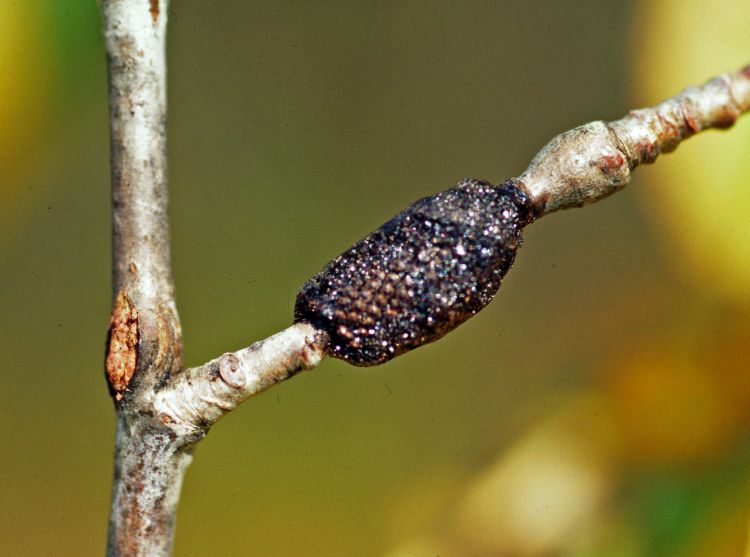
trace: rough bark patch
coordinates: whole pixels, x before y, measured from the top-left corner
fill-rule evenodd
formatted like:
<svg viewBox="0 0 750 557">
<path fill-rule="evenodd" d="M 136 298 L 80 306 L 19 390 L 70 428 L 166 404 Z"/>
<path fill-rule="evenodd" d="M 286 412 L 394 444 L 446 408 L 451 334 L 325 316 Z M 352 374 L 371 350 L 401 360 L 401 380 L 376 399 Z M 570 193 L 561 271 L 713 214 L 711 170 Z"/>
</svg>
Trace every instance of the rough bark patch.
<svg viewBox="0 0 750 557">
<path fill-rule="evenodd" d="M 125 294 L 124 290 L 119 290 L 113 308 L 110 321 L 108 349 L 105 364 L 107 379 L 117 401 L 121 400 L 125 391 L 133 376 L 137 363 L 137 352 L 139 336 L 138 321 L 138 314 L 129 297 Z"/>
</svg>

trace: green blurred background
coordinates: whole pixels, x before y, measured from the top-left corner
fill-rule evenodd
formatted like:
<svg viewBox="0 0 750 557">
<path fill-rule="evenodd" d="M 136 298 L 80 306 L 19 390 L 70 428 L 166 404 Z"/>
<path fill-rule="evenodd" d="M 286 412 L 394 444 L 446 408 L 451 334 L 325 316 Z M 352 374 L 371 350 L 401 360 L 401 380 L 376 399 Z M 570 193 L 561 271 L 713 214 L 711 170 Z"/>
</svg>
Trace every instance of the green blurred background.
<svg viewBox="0 0 750 557">
<path fill-rule="evenodd" d="M 665 556 L 684 557 L 744 555 L 750 506 L 750 116 L 727 133 L 705 133 L 651 167 L 639 169 L 631 187 L 601 204 L 549 216 L 527 229 L 525 244 L 497 299 L 481 314 L 443 340 L 377 368 L 359 369 L 332 360 L 253 399 L 217 425 L 199 447 L 186 479 L 176 538 L 176 555 L 367 556 Z M 297 288 L 333 256 L 417 198 L 448 188 L 467 175 L 496 181 L 521 173 L 535 152 L 556 133 L 593 119 L 609 119 L 750 61 L 750 5 L 744 0 L 713 2 L 631 2 L 172 2 L 169 13 L 170 186 L 174 268 L 188 365 L 196 365 L 288 326 Z M 112 465 L 114 412 L 102 377 L 103 348 L 110 304 L 110 227 L 106 72 L 98 10 L 94 1 L 0 2 L 0 556 L 104 554 Z"/>
</svg>

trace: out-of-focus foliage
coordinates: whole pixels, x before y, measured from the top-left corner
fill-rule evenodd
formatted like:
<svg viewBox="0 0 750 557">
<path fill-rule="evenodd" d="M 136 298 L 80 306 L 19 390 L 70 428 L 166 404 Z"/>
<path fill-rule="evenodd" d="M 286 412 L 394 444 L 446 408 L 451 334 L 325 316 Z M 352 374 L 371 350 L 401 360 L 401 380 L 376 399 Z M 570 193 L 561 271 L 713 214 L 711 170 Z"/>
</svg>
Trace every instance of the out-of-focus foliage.
<svg viewBox="0 0 750 557">
<path fill-rule="evenodd" d="M 220 423 L 197 449 L 186 483 L 178 522 L 177 555 L 565 557 L 719 557 L 740 555 L 746 545 L 750 456 L 750 318 L 748 125 L 743 120 L 731 132 L 702 134 L 650 168 L 639 168 L 629 189 L 597 205 L 546 217 L 529 227 L 515 267 L 488 308 L 446 338 L 380 367 L 362 370 L 332 360 L 254 399 Z M 538 148 L 558 132 L 592 119 L 611 119 L 748 61 L 746 3 L 733 0 L 720 8 L 699 2 L 495 3 L 172 3 L 170 10 L 170 179 L 173 258 L 189 366 L 274 332 L 290 323 L 296 290 L 320 265 L 417 198 L 450 187 L 466 175 L 497 181 L 520 173 Z M 0 464 L 0 556 L 103 554 L 112 464 L 113 414 L 102 373 L 104 335 L 110 301 L 107 107 L 104 56 L 95 3 L 50 1 L 0 3 L 0 437 L 4 440 Z"/>
<path fill-rule="evenodd" d="M 96 57 L 97 51 L 92 49 L 92 33 L 98 32 L 98 17 L 85 2 L 47 2 L 0 2 L 0 116 L 0 248 L 9 242 L 34 199 L 43 192 L 30 186 L 24 178 L 38 168 L 40 161 L 74 117 L 81 100 L 90 93 L 80 87 L 79 76 L 91 72 L 92 53 Z"/>
<path fill-rule="evenodd" d="M 19 10 L 8 1 L 0 5 L 0 56 L 2 60 L 2 70 L 0 74 L 0 167 L 0 223 L 0 243 L 10 232 L 10 223 L 20 216 L 19 203 L 27 192 L 16 178 L 20 165 L 29 164 L 30 154 L 37 140 L 43 118 L 38 108 L 50 101 L 45 92 L 49 86 L 49 79 L 43 72 L 27 71 L 43 63 L 39 37 L 27 32 L 25 25 L 29 20 L 38 22 L 39 16 L 34 10 Z"/>
</svg>

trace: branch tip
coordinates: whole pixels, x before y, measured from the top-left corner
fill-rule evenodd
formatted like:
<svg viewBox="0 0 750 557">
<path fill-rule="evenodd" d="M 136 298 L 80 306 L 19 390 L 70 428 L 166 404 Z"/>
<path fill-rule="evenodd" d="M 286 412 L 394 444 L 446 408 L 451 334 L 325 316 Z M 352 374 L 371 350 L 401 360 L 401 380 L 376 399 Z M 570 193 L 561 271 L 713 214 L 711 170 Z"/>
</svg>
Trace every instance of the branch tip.
<svg viewBox="0 0 750 557">
<path fill-rule="evenodd" d="M 673 151 L 684 140 L 702 131 L 713 128 L 724 129 L 731 127 L 743 113 L 750 110 L 750 65 L 734 73 L 725 74 L 696 87 L 691 87 L 653 107 L 630 111 L 624 118 L 610 122 L 593 122 L 563 133 L 553 139 L 537 154 L 519 180 L 541 215 L 560 209 L 580 206 L 604 198 L 625 186 L 630 180 L 630 172 L 641 164 L 653 163 L 660 154 Z"/>
</svg>

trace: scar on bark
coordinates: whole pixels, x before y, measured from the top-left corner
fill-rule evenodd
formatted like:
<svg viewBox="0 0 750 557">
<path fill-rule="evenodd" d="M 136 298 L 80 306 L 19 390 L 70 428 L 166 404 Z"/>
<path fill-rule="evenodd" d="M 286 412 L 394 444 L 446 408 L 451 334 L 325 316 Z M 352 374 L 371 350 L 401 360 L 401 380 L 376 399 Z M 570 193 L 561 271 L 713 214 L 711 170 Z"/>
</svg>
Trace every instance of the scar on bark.
<svg viewBox="0 0 750 557">
<path fill-rule="evenodd" d="M 120 290 L 116 297 L 110 320 L 107 353 L 105 363 L 105 369 L 110 388 L 117 402 L 122 399 L 136 369 L 139 334 L 138 312 L 124 290 Z"/>
</svg>

